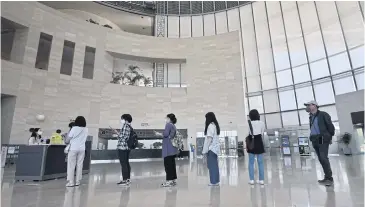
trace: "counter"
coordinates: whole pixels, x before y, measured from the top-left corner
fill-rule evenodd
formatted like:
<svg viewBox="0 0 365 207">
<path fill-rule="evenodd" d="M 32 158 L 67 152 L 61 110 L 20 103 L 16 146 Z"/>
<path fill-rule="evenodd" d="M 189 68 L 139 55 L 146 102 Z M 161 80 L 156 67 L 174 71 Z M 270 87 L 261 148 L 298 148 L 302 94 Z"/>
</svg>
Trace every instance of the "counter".
<svg viewBox="0 0 365 207">
<path fill-rule="evenodd" d="M 65 145 L 22 145 L 19 147 L 19 151 L 16 165 L 15 180 L 27 180 L 40 181 L 53 179 L 66 177 L 67 172 L 67 168 L 66 155 L 64 152 Z M 83 165 L 83 174 L 88 173 L 90 169 L 91 155 L 91 141 L 87 141 L 85 145 L 86 145 L 85 159 Z"/>
<path fill-rule="evenodd" d="M 133 149 L 135 150 L 131 150 L 130 157 L 130 159 L 151 159 L 162 158 L 162 149 Z M 118 155 L 117 150 L 92 150 L 91 153 L 91 159 L 94 160 L 116 160 L 118 159 Z M 182 154 L 183 157 L 189 157 L 189 151 L 183 151 Z"/>
</svg>

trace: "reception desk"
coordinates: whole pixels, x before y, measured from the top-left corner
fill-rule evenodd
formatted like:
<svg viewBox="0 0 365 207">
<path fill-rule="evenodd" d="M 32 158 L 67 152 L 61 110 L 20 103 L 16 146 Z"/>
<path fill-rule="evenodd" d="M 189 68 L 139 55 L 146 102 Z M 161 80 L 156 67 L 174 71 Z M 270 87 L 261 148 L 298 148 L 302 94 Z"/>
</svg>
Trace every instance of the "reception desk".
<svg viewBox="0 0 365 207">
<path fill-rule="evenodd" d="M 65 145 L 22 145 L 19 149 L 18 159 L 16 165 L 15 180 L 25 180 L 40 181 L 53 179 L 66 177 L 67 172 L 67 168 L 66 155 L 64 152 Z M 90 169 L 91 153 L 91 141 L 86 141 L 86 148 L 85 157 L 83 165 L 83 174 L 88 173 Z"/>
<path fill-rule="evenodd" d="M 135 149 L 130 151 L 130 159 L 134 160 L 155 159 L 162 159 L 162 149 Z M 118 158 L 118 154 L 117 150 L 92 150 L 91 155 L 91 159 L 94 160 L 101 160 L 105 161 L 110 160 L 117 160 Z M 189 157 L 189 151 L 183 151 L 181 154 L 182 157 Z"/>
</svg>

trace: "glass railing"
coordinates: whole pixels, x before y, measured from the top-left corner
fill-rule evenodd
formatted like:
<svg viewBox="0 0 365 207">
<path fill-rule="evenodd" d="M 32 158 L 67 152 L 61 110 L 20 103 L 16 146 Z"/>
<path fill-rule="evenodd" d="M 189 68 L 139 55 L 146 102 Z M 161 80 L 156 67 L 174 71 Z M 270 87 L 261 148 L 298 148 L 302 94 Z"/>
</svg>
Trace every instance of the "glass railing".
<svg viewBox="0 0 365 207">
<path fill-rule="evenodd" d="M 98 3 L 118 9 L 135 12 L 138 13 L 142 13 L 146 14 L 155 15 L 156 13 L 155 6 L 154 2 L 150 1 L 106 1 L 97 1 L 97 3 Z"/>
</svg>

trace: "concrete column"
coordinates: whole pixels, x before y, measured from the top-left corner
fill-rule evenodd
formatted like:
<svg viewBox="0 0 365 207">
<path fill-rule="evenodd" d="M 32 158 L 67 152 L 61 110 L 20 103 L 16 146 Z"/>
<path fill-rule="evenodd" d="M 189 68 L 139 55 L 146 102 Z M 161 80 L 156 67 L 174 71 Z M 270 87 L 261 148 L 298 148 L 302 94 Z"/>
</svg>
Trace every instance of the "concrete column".
<svg viewBox="0 0 365 207">
<path fill-rule="evenodd" d="M 101 82 L 105 82 L 109 83 L 112 78 L 113 62 L 113 58 L 110 54 L 105 51 L 105 43 L 102 41 L 97 41 L 96 49 L 95 54 L 94 70 L 94 74 L 93 79 Z"/>
<path fill-rule="evenodd" d="M 62 58 L 63 51 L 64 39 L 63 37 L 55 36 L 53 36 L 52 44 L 51 47 L 49 63 L 48 70 L 51 73 L 56 75 L 60 74 L 60 69 Z"/>
<path fill-rule="evenodd" d="M 85 48 L 86 46 L 81 39 L 77 39 L 77 44 L 75 44 L 74 57 L 73 61 L 72 74 L 71 76 L 73 77 L 82 79 L 83 72 L 83 68 L 85 55 Z"/>
<path fill-rule="evenodd" d="M 23 47 L 23 46 L 25 42 L 25 49 L 23 59 L 23 64 L 32 68 L 36 67 L 35 66 L 36 59 L 38 48 L 40 36 L 40 30 L 36 28 L 29 28 L 28 33 L 26 40 L 24 40 L 24 37 L 20 38 L 21 36 L 26 34 L 19 33 L 19 38 L 15 38 L 15 43 L 18 39 L 20 41 L 19 42 L 16 47 L 20 47 L 19 48 Z M 16 49 L 14 52 L 15 53 L 14 55 L 19 55 L 20 59 L 22 55 L 22 54 L 20 49 Z M 12 52 L 12 56 L 13 56 L 13 52 Z"/>
</svg>

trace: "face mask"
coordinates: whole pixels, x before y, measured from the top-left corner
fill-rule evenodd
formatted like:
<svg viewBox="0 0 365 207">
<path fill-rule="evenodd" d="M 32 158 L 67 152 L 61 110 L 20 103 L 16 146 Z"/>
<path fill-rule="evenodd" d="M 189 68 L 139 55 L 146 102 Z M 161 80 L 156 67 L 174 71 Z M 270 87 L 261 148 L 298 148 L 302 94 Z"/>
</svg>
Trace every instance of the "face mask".
<svg viewBox="0 0 365 207">
<path fill-rule="evenodd" d="M 166 118 L 165 121 L 166 123 L 170 123 L 170 119 Z"/>
<path fill-rule="evenodd" d="M 121 123 L 122 125 L 126 123 L 127 122 L 123 119 L 122 118 Z"/>
<path fill-rule="evenodd" d="M 38 135 L 42 135 L 43 132 L 42 131 L 38 131 L 37 133 Z"/>
</svg>

